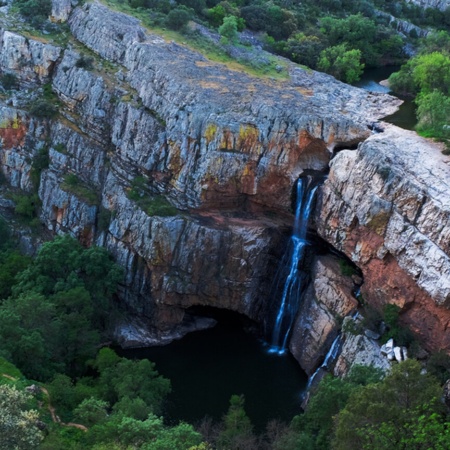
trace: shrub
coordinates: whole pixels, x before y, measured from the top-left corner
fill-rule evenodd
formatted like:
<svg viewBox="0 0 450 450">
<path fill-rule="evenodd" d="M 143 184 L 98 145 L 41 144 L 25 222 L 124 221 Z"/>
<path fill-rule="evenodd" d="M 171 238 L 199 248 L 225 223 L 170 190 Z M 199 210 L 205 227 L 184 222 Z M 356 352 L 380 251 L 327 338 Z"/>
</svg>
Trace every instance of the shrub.
<svg viewBox="0 0 450 450">
<path fill-rule="evenodd" d="M 29 111 L 31 115 L 37 118 L 49 119 L 54 118 L 58 114 L 58 110 L 55 105 L 48 101 L 44 99 L 37 99 L 31 106 Z"/>
<path fill-rule="evenodd" d="M 177 7 L 169 12 L 167 16 L 166 23 L 168 27 L 174 30 L 179 31 L 183 30 L 191 18 L 191 13 L 187 8 L 183 7 Z"/>
<path fill-rule="evenodd" d="M 93 68 L 94 58 L 83 55 L 81 55 L 79 59 L 76 61 L 75 66 L 78 68 L 82 68 L 88 70 L 92 70 Z"/>
<path fill-rule="evenodd" d="M 0 82 L 4 88 L 4 89 L 9 90 L 18 88 L 18 79 L 16 75 L 11 73 L 4 73 L 0 78 Z"/>
</svg>

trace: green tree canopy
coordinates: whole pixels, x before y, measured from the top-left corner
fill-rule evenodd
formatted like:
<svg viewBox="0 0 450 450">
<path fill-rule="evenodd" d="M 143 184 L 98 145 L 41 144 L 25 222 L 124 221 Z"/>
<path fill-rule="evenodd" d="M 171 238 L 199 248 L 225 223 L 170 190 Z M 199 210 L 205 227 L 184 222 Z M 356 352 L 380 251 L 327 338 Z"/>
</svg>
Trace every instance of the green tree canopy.
<svg viewBox="0 0 450 450">
<path fill-rule="evenodd" d="M 28 450 L 37 449 L 44 436 L 37 426 L 39 415 L 37 411 L 29 408 L 28 404 L 31 398 L 29 395 L 22 391 L 17 390 L 16 387 L 7 385 L 0 385 L 0 449 Z"/>
<path fill-rule="evenodd" d="M 364 64 L 360 63 L 361 58 L 361 54 L 360 50 L 347 50 L 346 44 L 340 44 L 326 49 L 321 52 L 318 64 L 318 69 L 328 73 L 339 79 L 348 83 L 352 83 L 360 79 L 363 72 Z"/>
<path fill-rule="evenodd" d="M 441 393 L 440 387 L 436 379 L 426 374 L 421 374 L 422 368 L 416 360 L 408 360 L 393 367 L 391 373 L 381 382 L 368 385 L 353 392 L 350 397 L 344 409 L 338 413 L 334 449 L 341 450 L 352 448 L 386 450 L 394 448 L 406 450 L 410 449 L 405 442 L 411 442 L 419 436 L 413 430 L 421 417 L 424 425 L 432 427 L 442 422 L 442 414 L 443 406 L 439 400 Z M 433 413 L 438 415 L 433 419 Z M 441 416 L 441 422 L 437 418 Z"/>
</svg>

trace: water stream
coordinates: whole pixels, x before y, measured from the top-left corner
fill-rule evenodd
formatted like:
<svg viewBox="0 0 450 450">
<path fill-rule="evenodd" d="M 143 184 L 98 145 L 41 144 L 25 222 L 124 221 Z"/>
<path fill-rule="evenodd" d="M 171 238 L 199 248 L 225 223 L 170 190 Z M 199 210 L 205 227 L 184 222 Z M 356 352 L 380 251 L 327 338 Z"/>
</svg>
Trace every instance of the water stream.
<svg viewBox="0 0 450 450">
<path fill-rule="evenodd" d="M 399 70 L 401 66 L 389 66 L 377 68 L 369 69 L 365 71 L 361 79 L 354 85 L 369 91 L 385 93 L 391 93 L 389 88 L 378 83 L 381 81 L 386 79 L 393 73 Z M 411 98 L 406 98 L 399 96 L 404 102 L 397 112 L 384 118 L 383 120 L 408 130 L 414 130 L 417 123 L 416 112 L 416 106 L 414 102 Z"/>
<path fill-rule="evenodd" d="M 298 179 L 296 192 L 297 194 L 294 225 L 292 235 L 290 239 L 288 247 L 275 279 L 273 293 L 279 292 L 282 285 L 280 304 L 276 316 L 275 322 L 272 333 L 271 344 L 269 352 L 281 355 L 285 353 L 287 349 L 289 336 L 295 319 L 306 284 L 307 279 L 306 275 L 302 270 L 302 264 L 306 247 L 309 243 L 306 238 L 308 223 L 318 185 L 312 176 Z"/>
</svg>

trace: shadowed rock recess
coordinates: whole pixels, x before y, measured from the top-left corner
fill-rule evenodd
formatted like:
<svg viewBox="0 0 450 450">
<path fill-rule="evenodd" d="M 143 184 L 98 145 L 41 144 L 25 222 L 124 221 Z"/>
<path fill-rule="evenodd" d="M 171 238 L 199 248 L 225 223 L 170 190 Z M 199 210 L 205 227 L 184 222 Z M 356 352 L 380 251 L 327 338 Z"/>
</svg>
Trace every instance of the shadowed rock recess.
<svg viewBox="0 0 450 450">
<path fill-rule="evenodd" d="M 394 302 L 405 308 L 404 319 L 426 339 L 427 346 L 450 348 L 450 341 L 444 332 L 449 320 L 449 197 L 447 193 L 448 167 L 440 161 L 428 169 L 428 152 L 437 152 L 426 142 L 393 127 L 388 132 L 371 137 L 370 124 L 395 111 L 401 101 L 386 95 L 369 93 L 344 84 L 327 75 L 287 64 L 288 78 L 284 81 L 257 78 L 210 61 L 198 53 L 145 31 L 136 19 L 111 11 L 95 2 L 71 10 L 70 2 L 54 2 L 54 20 L 67 20 L 74 39 L 63 49 L 7 31 L 5 24 L 0 32 L 0 71 L 17 74 L 21 91 L 0 102 L 1 170 L 10 186 L 30 192 L 37 188 L 30 177 L 39 154 L 48 153 L 49 167 L 39 167 L 39 196 L 42 202 L 40 217 L 46 228 L 57 234 L 70 232 L 87 245 L 105 245 L 125 269 L 126 277 L 119 296 L 129 312 L 129 322 L 118 326 L 117 334 L 124 344 L 142 345 L 165 341 L 202 325 L 184 313 L 192 305 L 204 305 L 237 311 L 261 323 L 268 308 L 270 287 L 293 223 L 291 191 L 298 177 L 307 170 L 327 171 L 334 148 L 352 148 L 364 141 L 357 151 L 341 151 L 332 162 L 330 177 L 321 191 L 316 218 L 319 234 L 354 261 L 365 275 L 364 296 L 376 305 Z M 356 308 L 348 279 L 341 286 L 335 262 L 320 257 L 313 264 L 313 284 L 296 324 L 291 349 L 309 373 L 317 367 L 340 326 L 337 315 L 345 316 Z M 31 117 L 29 106 L 45 84 L 58 99 L 58 115 L 52 119 Z M 311 318 L 308 304 L 319 319 L 311 326 Z"/>
</svg>

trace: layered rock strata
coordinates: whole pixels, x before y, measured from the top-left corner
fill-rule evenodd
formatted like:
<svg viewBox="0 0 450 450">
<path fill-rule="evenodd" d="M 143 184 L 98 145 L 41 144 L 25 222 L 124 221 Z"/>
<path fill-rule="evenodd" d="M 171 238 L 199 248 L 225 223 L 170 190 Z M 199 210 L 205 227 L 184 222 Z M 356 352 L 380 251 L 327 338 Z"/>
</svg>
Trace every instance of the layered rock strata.
<svg viewBox="0 0 450 450">
<path fill-rule="evenodd" d="M 323 361 L 329 349 L 340 331 L 343 319 L 357 309 L 358 303 L 353 295 L 354 283 L 351 277 L 342 275 L 338 259 L 331 256 L 320 256 L 315 259 L 311 271 L 311 282 L 305 294 L 294 326 L 289 349 L 309 376 L 311 375 Z"/>
<path fill-rule="evenodd" d="M 260 322 L 269 297 L 271 279 L 287 239 L 291 222 L 291 191 L 294 180 L 307 169 L 326 170 L 334 148 L 357 144 L 369 136 L 371 123 L 395 110 L 399 102 L 392 97 L 368 93 L 338 82 L 331 77 L 285 63 L 285 81 L 257 78 L 212 62 L 196 52 L 148 33 L 136 19 L 111 11 L 96 2 L 75 9 L 68 19 L 74 37 L 86 47 L 73 42 L 65 49 L 3 31 L 0 71 L 15 73 L 30 93 L 11 99 L 9 107 L 0 111 L 4 120 L 0 129 L 2 170 L 11 184 L 29 191 L 34 188 L 29 175 L 40 151 L 48 152 L 49 166 L 41 168 L 39 194 L 42 201 L 41 218 L 48 229 L 56 233 L 70 232 L 86 244 L 98 243 L 110 249 L 127 274 L 120 296 L 130 312 L 139 315 L 140 323 L 162 336 L 184 321 L 186 309 L 193 305 L 205 305 L 234 310 Z M 40 96 L 39 86 L 49 82 L 60 103 L 58 116 L 53 120 L 31 118 L 26 112 L 30 101 Z M 149 207 L 163 195 L 179 211 L 173 217 L 163 217 Z M 69 2 L 54 2 L 54 19 L 63 20 L 69 13 Z M 138 197 L 130 195 L 138 187 Z M 13 51 L 16 41 L 20 53 Z"/>
<path fill-rule="evenodd" d="M 447 158 L 440 153 L 439 147 L 411 132 L 389 125 L 385 132 L 371 137 L 358 147 L 357 151 L 341 151 L 332 162 L 329 178 L 323 186 L 316 220 L 318 231 L 322 237 L 348 256 L 362 270 L 365 281 L 361 291 L 364 302 L 380 309 L 387 303 L 397 304 L 402 310 L 401 320 L 422 338 L 428 349 L 450 349 L 450 246 L 450 202 L 449 189 L 450 169 Z"/>
</svg>

